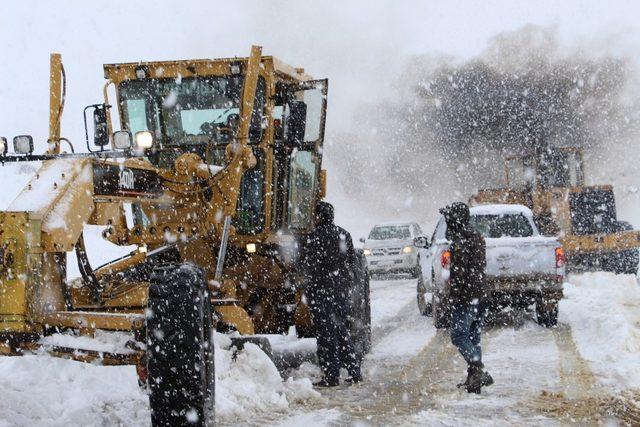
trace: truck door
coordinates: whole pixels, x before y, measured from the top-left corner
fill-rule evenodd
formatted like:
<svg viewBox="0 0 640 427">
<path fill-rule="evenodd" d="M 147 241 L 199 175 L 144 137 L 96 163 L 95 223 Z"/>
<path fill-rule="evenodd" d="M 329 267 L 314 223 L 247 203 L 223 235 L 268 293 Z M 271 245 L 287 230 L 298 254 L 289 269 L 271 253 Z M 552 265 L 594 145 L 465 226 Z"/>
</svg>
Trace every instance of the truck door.
<svg viewBox="0 0 640 427">
<path fill-rule="evenodd" d="M 283 117 L 284 121 L 284 135 L 285 143 L 290 150 L 290 158 L 288 176 L 288 193 L 286 210 L 288 228 L 301 231 L 308 230 L 312 227 L 316 204 L 319 198 L 320 176 L 324 135 L 325 128 L 328 80 L 319 80 L 302 82 L 287 87 L 285 108 Z"/>
</svg>

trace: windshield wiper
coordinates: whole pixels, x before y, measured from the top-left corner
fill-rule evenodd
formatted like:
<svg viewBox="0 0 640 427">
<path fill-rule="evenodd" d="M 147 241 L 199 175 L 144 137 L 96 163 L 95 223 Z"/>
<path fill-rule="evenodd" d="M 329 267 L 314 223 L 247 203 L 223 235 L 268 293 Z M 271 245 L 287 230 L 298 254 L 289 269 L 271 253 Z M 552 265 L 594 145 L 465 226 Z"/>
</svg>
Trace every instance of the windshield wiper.
<svg viewBox="0 0 640 427">
<path fill-rule="evenodd" d="M 218 120 L 219 119 L 229 112 L 229 111 L 235 107 L 232 106 L 223 111 L 219 116 L 214 119 L 211 123 L 216 124 Z"/>
</svg>

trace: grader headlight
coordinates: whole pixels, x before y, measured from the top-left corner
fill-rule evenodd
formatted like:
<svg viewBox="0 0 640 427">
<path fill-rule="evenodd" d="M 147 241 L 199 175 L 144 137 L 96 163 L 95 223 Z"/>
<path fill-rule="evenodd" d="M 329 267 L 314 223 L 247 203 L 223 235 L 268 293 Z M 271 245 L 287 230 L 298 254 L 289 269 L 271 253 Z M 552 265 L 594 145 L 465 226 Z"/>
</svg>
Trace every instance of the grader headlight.
<svg viewBox="0 0 640 427">
<path fill-rule="evenodd" d="M 131 135 L 129 131 L 124 130 L 120 130 L 113 133 L 113 139 L 115 148 L 121 150 L 126 150 L 131 148 Z"/>
<path fill-rule="evenodd" d="M 148 149 L 152 147 L 154 142 L 152 133 L 149 131 L 139 131 L 141 132 L 136 132 L 135 137 L 135 148 L 139 150 L 144 150 Z"/>
<path fill-rule="evenodd" d="M 13 142 L 14 147 L 14 151 L 19 154 L 31 154 L 33 151 L 33 138 L 29 135 L 20 135 L 14 137 Z"/>
</svg>

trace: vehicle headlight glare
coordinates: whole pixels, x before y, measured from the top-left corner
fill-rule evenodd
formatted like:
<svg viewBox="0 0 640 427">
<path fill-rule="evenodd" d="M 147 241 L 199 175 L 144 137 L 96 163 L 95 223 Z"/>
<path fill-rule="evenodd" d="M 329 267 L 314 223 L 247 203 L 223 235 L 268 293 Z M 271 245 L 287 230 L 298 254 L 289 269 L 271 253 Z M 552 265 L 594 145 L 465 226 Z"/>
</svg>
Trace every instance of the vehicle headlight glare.
<svg viewBox="0 0 640 427">
<path fill-rule="evenodd" d="M 135 136 L 135 140 L 136 148 L 141 149 L 147 149 L 153 147 L 153 136 L 151 132 L 147 131 L 139 131 L 141 132 L 136 132 Z"/>
<path fill-rule="evenodd" d="M 413 247 L 411 246 L 405 246 L 402 251 L 403 253 L 407 254 L 412 252 L 413 251 Z"/>
<path fill-rule="evenodd" d="M 246 245 L 246 249 L 248 253 L 255 253 L 256 251 L 256 244 L 254 243 L 249 243 Z"/>
<path fill-rule="evenodd" d="M 370 249 L 364 249 L 363 252 L 364 255 L 367 256 L 371 255 L 371 253 L 372 253 Z"/>
</svg>

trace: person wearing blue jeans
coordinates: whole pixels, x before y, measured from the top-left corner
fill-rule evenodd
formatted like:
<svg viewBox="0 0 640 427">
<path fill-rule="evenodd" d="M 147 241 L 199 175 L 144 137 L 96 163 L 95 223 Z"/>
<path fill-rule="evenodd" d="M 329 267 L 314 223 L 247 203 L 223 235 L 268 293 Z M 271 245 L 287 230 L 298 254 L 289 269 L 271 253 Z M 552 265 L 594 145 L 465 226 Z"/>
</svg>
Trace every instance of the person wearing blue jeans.
<svg viewBox="0 0 640 427">
<path fill-rule="evenodd" d="M 481 344 L 481 337 L 484 313 L 482 301 L 484 299 L 486 260 L 486 247 L 484 238 L 471 227 L 469 207 L 465 203 L 457 202 L 441 210 L 446 222 L 447 227 L 446 236 L 451 243 L 450 250 L 451 258 L 449 284 L 449 299 L 452 309 L 452 314 L 450 334 L 452 343 L 456 346 L 467 364 L 467 377 L 464 383 L 457 385 L 465 388 L 470 393 L 480 393 L 482 387 L 493 384 L 493 380 L 489 374 L 483 370 Z"/>
<path fill-rule="evenodd" d="M 484 317 L 483 311 L 479 303 L 472 303 L 468 304 L 459 304 L 453 308 L 450 334 L 452 343 L 456 346 L 468 365 L 478 362 L 482 362 L 482 353 L 480 343 Z"/>
</svg>

